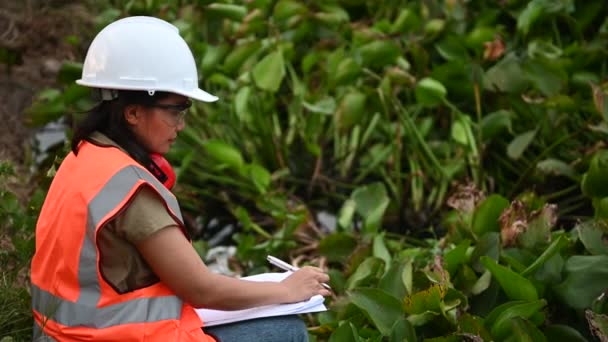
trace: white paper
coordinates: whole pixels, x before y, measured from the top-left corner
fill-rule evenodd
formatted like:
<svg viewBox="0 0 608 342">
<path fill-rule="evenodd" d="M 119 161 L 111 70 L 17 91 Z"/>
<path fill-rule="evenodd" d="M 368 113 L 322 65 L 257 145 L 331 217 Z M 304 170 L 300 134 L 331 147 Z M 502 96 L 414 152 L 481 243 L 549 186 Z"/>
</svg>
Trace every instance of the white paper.
<svg viewBox="0 0 608 342">
<path fill-rule="evenodd" d="M 212 326 L 256 318 L 306 313 L 325 311 L 327 310 L 324 304 L 324 298 L 320 295 L 316 295 L 306 301 L 295 303 L 270 305 L 257 307 L 241 310 L 228 311 L 207 309 L 196 309 L 197 313 L 202 320 L 205 326 Z M 290 272 L 282 273 L 266 273 L 240 278 L 244 280 L 255 281 L 266 281 L 279 282 L 292 273 Z"/>
</svg>

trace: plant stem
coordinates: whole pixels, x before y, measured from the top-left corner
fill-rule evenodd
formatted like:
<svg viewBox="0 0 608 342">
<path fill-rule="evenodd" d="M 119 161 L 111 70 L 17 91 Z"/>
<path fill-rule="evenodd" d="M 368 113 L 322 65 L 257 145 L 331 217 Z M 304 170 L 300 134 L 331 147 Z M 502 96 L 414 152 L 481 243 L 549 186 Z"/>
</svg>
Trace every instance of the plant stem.
<svg viewBox="0 0 608 342">
<path fill-rule="evenodd" d="M 546 149 L 536 156 L 536 158 L 532 161 L 524 172 L 522 172 L 519 178 L 514 185 L 509 195 L 512 198 L 516 192 L 519 188 L 523 182 L 523 180 L 527 178 L 532 170 L 536 167 L 537 163 L 545 157 L 546 155 L 563 142 L 575 137 L 577 135 L 583 131 L 580 128 L 579 130 L 570 134 L 564 136 L 556 141 Z"/>
<path fill-rule="evenodd" d="M 395 101 L 397 108 L 401 114 L 401 117 L 406 123 L 410 128 L 415 137 L 418 144 L 420 145 L 427 157 L 444 178 L 449 178 L 449 177 L 428 145 L 409 116 L 407 110 L 397 101 Z"/>
</svg>

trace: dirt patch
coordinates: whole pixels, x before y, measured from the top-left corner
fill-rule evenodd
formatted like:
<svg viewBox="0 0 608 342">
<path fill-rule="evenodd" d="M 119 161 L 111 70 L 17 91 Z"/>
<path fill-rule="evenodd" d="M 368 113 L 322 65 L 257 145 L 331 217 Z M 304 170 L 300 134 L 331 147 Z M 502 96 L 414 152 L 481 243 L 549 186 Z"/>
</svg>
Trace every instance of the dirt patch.
<svg viewBox="0 0 608 342">
<path fill-rule="evenodd" d="M 86 50 L 94 26 L 89 4 L 85 1 L 39 1 L 26 0 L 24 1 L 0 1 L 0 160 L 12 160 L 18 168 L 28 161 L 26 157 L 35 128 L 27 127 L 23 121 L 23 111 L 31 105 L 36 94 L 44 88 L 56 86 L 56 76 L 64 60 L 81 60 Z"/>
</svg>

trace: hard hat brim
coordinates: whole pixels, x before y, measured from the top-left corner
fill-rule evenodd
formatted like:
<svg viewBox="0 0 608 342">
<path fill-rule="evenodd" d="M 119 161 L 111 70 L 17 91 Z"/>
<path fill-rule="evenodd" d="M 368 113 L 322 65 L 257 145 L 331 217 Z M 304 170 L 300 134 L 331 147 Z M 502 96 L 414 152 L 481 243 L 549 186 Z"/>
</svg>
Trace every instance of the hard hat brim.
<svg viewBox="0 0 608 342">
<path fill-rule="evenodd" d="M 194 99 L 204 102 L 214 102 L 218 100 L 218 97 L 211 94 L 201 89 L 197 88 L 190 92 L 186 92 L 172 91 L 175 93 Z"/>
<path fill-rule="evenodd" d="M 151 89 L 128 86 L 114 85 L 101 85 L 89 82 L 80 79 L 75 82 L 82 86 L 105 89 L 124 90 L 149 91 L 163 91 L 167 92 L 181 95 L 197 100 L 204 102 L 214 102 L 218 100 L 218 97 L 211 94 L 201 89 L 197 88 L 187 91 L 172 89 Z"/>
</svg>

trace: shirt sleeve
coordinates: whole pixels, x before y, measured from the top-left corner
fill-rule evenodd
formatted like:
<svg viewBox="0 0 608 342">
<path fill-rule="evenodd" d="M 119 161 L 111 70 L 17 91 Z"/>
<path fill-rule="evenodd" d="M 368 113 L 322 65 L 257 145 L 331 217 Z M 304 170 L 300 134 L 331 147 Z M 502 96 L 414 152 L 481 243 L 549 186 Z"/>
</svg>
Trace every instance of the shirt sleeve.
<svg viewBox="0 0 608 342">
<path fill-rule="evenodd" d="M 143 186 L 134 196 L 134 197 L 124 210 L 116 219 L 116 233 L 122 236 L 131 243 L 137 243 L 149 237 L 156 232 L 166 227 L 178 225 L 174 218 L 170 215 L 168 210 L 165 206 L 164 202 L 158 194 L 148 186 Z"/>
</svg>

